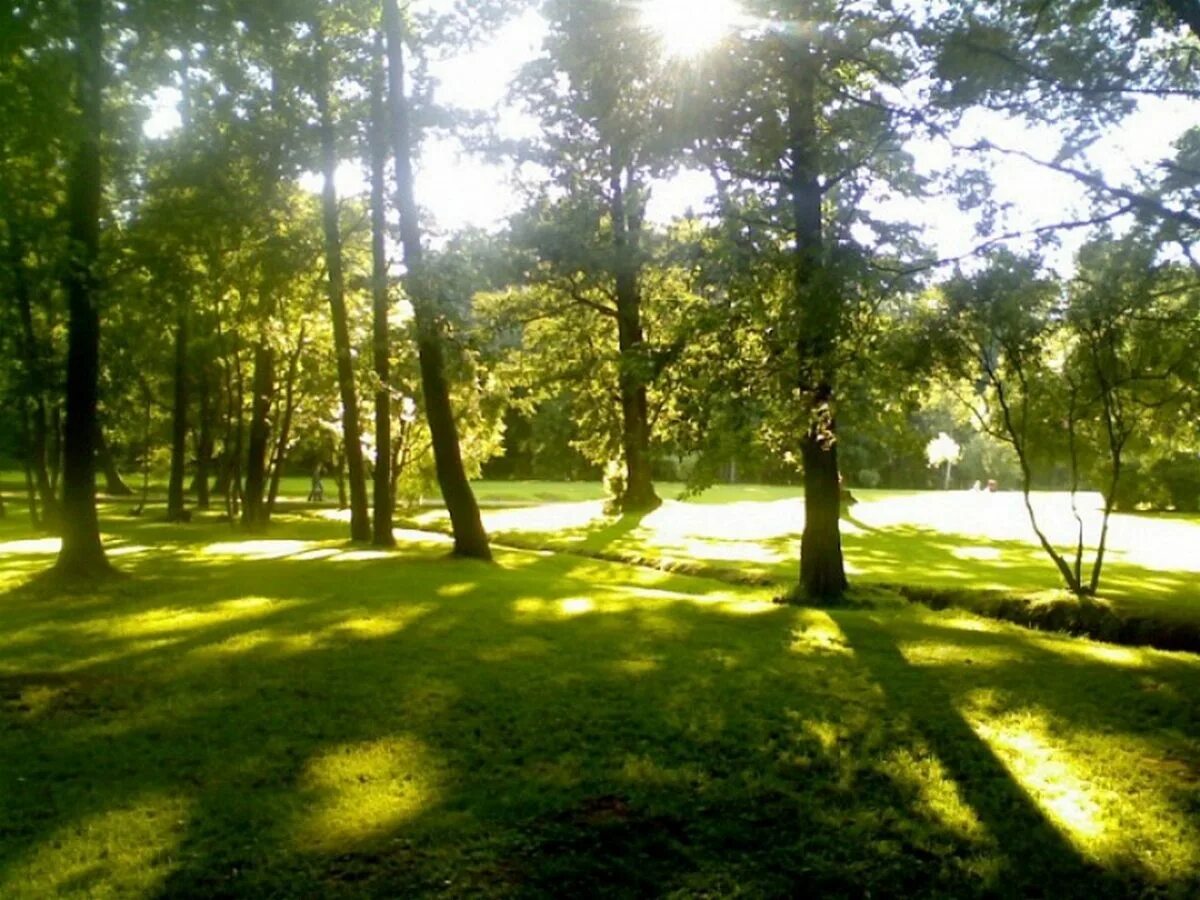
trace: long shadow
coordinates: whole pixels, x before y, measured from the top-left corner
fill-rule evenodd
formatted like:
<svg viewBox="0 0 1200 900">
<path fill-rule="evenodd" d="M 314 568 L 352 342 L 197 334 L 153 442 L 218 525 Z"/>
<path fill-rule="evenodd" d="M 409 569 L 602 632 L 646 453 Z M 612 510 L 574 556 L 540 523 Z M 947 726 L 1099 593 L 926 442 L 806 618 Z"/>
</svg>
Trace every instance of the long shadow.
<svg viewBox="0 0 1200 900">
<path fill-rule="evenodd" d="M 999 847 L 1007 861 L 1000 892 L 1008 896 L 1130 896 L 1131 884 L 1083 857 L 1046 816 L 991 749 L 967 723 L 938 679 L 908 662 L 888 633 L 865 614 L 831 612 L 857 655 L 887 697 L 890 713 L 906 715 L 918 734 L 934 752 L 961 793 Z"/>
<path fill-rule="evenodd" d="M 561 604 L 620 590 L 623 581 L 682 593 L 729 592 L 729 587 L 630 571 L 529 554 L 529 563 L 506 570 L 408 557 L 353 563 L 227 560 L 172 574 L 171 596 L 159 597 L 154 580 L 106 602 L 97 618 L 178 604 L 181 595 L 199 612 L 248 594 L 293 603 L 247 618 L 155 632 L 172 644 L 144 643 L 146 635 L 83 625 L 76 636 L 35 628 L 27 659 L 98 660 L 72 672 L 48 711 L 0 711 L 0 874 L 94 816 L 158 794 L 185 796 L 189 804 L 155 892 L 159 897 L 355 896 L 652 896 L 670 893 L 789 897 L 805 892 L 836 896 L 1020 894 L 1082 896 L 1121 892 L 1121 885 L 1078 858 L 957 713 L 934 677 L 907 666 L 891 638 L 858 614 L 837 617 L 858 655 L 797 654 L 780 638 L 803 611 L 781 608 L 756 616 L 733 616 L 693 601 L 638 603 L 563 618 Z M 911 715 L 1010 859 L 1014 878 L 990 889 L 967 869 L 943 871 L 907 834 L 918 813 L 886 778 L 869 776 L 873 740 L 904 736 L 891 722 Z M 425 804 L 405 820 L 325 846 L 303 838 L 314 763 L 347 749 L 396 739 L 420 746 L 436 783 Z M 347 620 L 387 614 L 404 606 L 424 607 L 396 629 L 368 636 L 345 631 Z M 841 686 L 868 677 L 886 691 L 885 701 L 865 711 L 845 702 Z M 951 829 L 922 824 L 953 856 L 969 859 L 973 849 Z M 233 652 L 220 652 L 230 639 L 264 633 L 273 640 Z M 842 737 L 826 745 L 809 730 L 813 722 L 836 723 Z M 79 872 L 76 890 L 101 889 L 105 871 Z M 28 614 L 54 625 L 56 610 L 32 604 Z M 161 573 L 178 564 L 144 560 L 144 571 Z"/>
</svg>

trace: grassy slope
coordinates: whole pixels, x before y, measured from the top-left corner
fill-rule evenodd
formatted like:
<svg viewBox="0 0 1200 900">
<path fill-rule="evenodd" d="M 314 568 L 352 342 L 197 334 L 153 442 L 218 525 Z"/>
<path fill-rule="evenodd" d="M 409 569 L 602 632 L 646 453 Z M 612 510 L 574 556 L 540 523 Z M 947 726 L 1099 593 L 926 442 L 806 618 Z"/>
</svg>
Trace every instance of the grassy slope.
<svg viewBox="0 0 1200 900">
<path fill-rule="evenodd" d="M 789 896 L 806 889 L 882 895 L 1122 895 L 1153 888 L 1186 897 L 1200 888 L 1200 659 L 1032 633 L 964 614 L 907 609 L 828 612 L 772 606 L 759 591 L 564 556 L 505 551 L 496 568 L 440 558 L 445 545 L 410 542 L 391 556 L 344 546 L 335 522 L 295 516 L 258 541 L 214 523 L 174 527 L 116 517 L 106 522 L 123 568 L 137 576 L 102 592 L 55 598 L 9 589 L 0 604 L 0 896 L 635 896 Z M 31 538 L 14 520 L 0 524 L 0 591 L 48 563 L 54 543 Z"/>
</svg>

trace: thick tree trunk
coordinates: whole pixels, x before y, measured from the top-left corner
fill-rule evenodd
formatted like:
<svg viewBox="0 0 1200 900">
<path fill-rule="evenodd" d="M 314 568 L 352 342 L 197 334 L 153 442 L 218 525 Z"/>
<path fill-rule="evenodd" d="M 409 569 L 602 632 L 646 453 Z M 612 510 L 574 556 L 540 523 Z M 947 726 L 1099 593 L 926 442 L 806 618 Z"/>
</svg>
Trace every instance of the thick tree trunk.
<svg viewBox="0 0 1200 900">
<path fill-rule="evenodd" d="M 370 541 L 372 532 L 366 485 L 358 402 L 347 313 L 342 248 L 335 178 L 338 161 L 335 126 L 329 100 L 330 76 L 328 57 L 321 18 L 313 20 L 317 65 L 316 103 L 318 111 L 323 174 L 322 209 L 327 275 L 327 291 L 333 327 L 338 381 L 342 407 L 343 436 L 351 502 L 351 540 Z"/>
<path fill-rule="evenodd" d="M 491 552 L 475 498 L 466 474 L 446 376 L 438 309 L 433 290 L 424 271 L 420 226 L 414 186 L 411 125 L 405 89 L 403 27 L 397 5 L 389 0 L 382 0 L 389 68 L 389 97 L 396 176 L 396 203 L 401 219 L 401 240 L 407 272 L 407 288 L 414 310 L 425 410 L 431 433 L 437 477 L 452 524 L 456 555 L 491 560 Z"/>
<path fill-rule="evenodd" d="M 610 207 L 616 254 L 616 298 L 619 345 L 621 356 L 619 380 L 622 409 L 622 442 L 626 471 L 625 491 L 619 502 L 623 513 L 647 512 L 662 504 L 653 487 L 650 454 L 650 435 L 646 375 L 648 361 L 641 318 L 640 266 L 637 257 L 642 215 L 629 209 L 625 192 L 622 167 L 614 163 L 610 184 Z"/>
<path fill-rule="evenodd" d="M 394 512 L 394 495 L 392 491 L 391 408 L 389 319 L 389 270 L 386 245 L 386 172 L 387 147 L 382 38 L 377 34 L 371 84 L 371 118 L 369 135 L 371 168 L 372 282 L 373 363 L 377 381 L 375 393 L 375 461 L 373 476 L 373 506 L 372 543 L 381 547 L 395 547 L 393 522 Z"/>
<path fill-rule="evenodd" d="M 827 267 L 824 239 L 817 118 L 815 63 L 803 48 L 796 53 L 789 110 L 791 161 L 789 180 L 794 220 L 795 292 L 799 378 L 797 384 L 807 402 L 809 423 L 802 445 L 805 495 L 805 524 L 801 544 L 800 589 L 807 598 L 833 600 L 841 598 L 847 587 L 840 532 L 840 492 L 834 411 L 833 356 L 841 321 L 839 288 Z"/>
<path fill-rule="evenodd" d="M 133 491 L 124 481 L 117 466 L 110 447 L 104 435 L 103 428 L 98 425 L 96 434 L 97 448 L 97 461 L 101 468 L 105 481 L 105 493 L 111 496 L 132 496 Z"/>
<path fill-rule="evenodd" d="M 102 96 L 103 92 L 102 0 L 77 0 L 79 31 L 76 53 L 78 68 L 77 101 L 80 114 L 79 142 L 71 165 L 67 190 L 67 216 L 70 250 L 63 282 L 68 304 L 67 411 L 63 476 L 62 545 L 55 569 L 73 577 L 97 577 L 111 572 L 102 546 L 95 498 L 96 488 L 95 445 L 99 376 L 100 326 L 97 304 L 99 289 L 96 269 L 100 237 Z"/>
</svg>

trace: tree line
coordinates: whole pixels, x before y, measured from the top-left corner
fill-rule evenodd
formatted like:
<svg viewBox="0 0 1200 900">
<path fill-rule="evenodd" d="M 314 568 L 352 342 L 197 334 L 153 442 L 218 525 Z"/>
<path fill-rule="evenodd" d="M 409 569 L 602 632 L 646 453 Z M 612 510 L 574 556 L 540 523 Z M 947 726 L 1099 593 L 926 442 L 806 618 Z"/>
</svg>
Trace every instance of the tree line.
<svg viewBox="0 0 1200 900">
<path fill-rule="evenodd" d="M 29 0 L 0 10 L 0 208 L 4 423 L 23 468 L 34 523 L 63 535 L 58 570 L 91 578 L 108 572 L 96 509 L 97 477 L 110 493 L 136 489 L 128 467 L 168 471 L 166 517 L 180 523 L 220 499 L 230 520 L 253 532 L 267 529 L 288 469 L 327 467 L 346 496 L 351 539 L 391 545 L 396 505 L 435 481 L 449 510 L 458 555 L 491 558 L 470 478 L 521 446 L 589 472 L 608 464 L 615 509 L 634 515 L 657 507 L 654 471 L 681 459 L 695 489 L 743 464 L 803 483 L 806 508 L 797 593 L 836 599 L 848 587 L 839 534 L 843 484 L 881 480 L 900 453 L 919 460 L 927 438 L 950 427 L 971 435 L 983 467 L 1004 467 L 1026 496 L 1042 483 L 1101 490 L 1104 522 L 1119 503 L 1138 503 L 1154 470 L 1179 507 L 1197 451 L 1197 225 L 1200 131 L 1190 130 L 1160 164 L 1119 183 L 1088 162 L 1087 150 L 1146 100 L 1196 101 L 1200 37 L 1189 4 L 1135 0 L 997 1 L 974 4 L 743 2 L 744 14 L 721 42 L 695 58 L 671 58 L 635 4 L 603 0 L 490 0 L 478 3 Z M 421 150 L 431 134 L 449 134 L 518 172 L 524 205 L 499 232 L 436 233 L 422 201 Z M 541 52 L 520 69 L 509 94 L 538 129 L 515 139 L 489 117 L 440 105 L 429 62 L 477 44 L 534 7 L 545 27 Z M 992 182 L 1013 159 L 1082 185 L 1092 202 L 1084 217 L 1010 229 Z M 951 196 L 979 222 L 976 246 L 960 259 L 938 259 L 912 221 L 885 213 L 887 200 Z M 963 119 L 983 111 L 1057 129 L 1059 152 L 1042 158 L 998 135 L 964 140 Z M 705 206 L 662 226 L 648 214 L 656 188 L 683 169 L 706 173 L 714 188 Z M 1071 590 L 1094 593 L 1103 564 L 1103 536 L 1089 572 L 1081 517 L 1078 543 L 1067 552 L 1041 541 Z M 143 134 L 148 101 L 165 87 L 178 98 L 179 126 L 163 138 Z M 1041 252 L 1068 231 L 1089 235 L 1072 273 L 1053 274 Z M 940 141 L 954 160 L 944 171 L 924 171 L 912 147 Z M 339 196 L 337 172 L 349 162 L 364 174 L 362 194 Z M 320 173 L 321 193 L 305 190 L 305 173 Z"/>
</svg>

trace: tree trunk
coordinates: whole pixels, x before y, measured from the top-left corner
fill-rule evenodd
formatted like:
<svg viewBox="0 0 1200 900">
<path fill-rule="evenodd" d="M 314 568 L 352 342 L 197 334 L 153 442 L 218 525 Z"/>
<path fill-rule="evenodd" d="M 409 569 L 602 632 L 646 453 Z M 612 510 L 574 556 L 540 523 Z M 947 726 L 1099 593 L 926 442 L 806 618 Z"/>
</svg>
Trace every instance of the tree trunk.
<svg viewBox="0 0 1200 900">
<path fill-rule="evenodd" d="M 168 485 L 167 508 L 167 521 L 182 522 L 188 518 L 185 508 L 185 484 L 188 430 L 187 412 L 188 404 L 187 378 L 188 312 L 186 300 L 181 298 L 177 300 L 177 316 L 175 338 L 173 378 L 172 443 L 170 473 Z"/>
<path fill-rule="evenodd" d="M 39 513 L 38 498 L 29 447 L 30 441 L 30 429 L 28 421 L 28 411 L 22 406 L 21 414 L 23 452 L 23 464 L 28 506 L 32 528 L 36 531 L 42 529 L 42 519 Z"/>
<path fill-rule="evenodd" d="M 46 387 L 46 374 L 33 321 L 32 300 L 26 275 L 24 245 L 16 228 L 10 224 L 8 248 L 12 275 L 14 296 L 21 324 L 22 337 L 21 346 L 29 393 L 33 400 L 33 420 L 26 446 L 26 455 L 37 490 L 43 514 L 38 521 L 52 528 L 57 521 L 57 504 L 48 466 L 48 427 L 45 397 Z"/>
<path fill-rule="evenodd" d="M 112 496 L 131 496 L 134 491 L 124 482 L 103 432 L 103 428 L 98 425 L 96 433 L 97 451 L 97 461 L 102 469 L 105 480 L 105 494 Z"/>
<path fill-rule="evenodd" d="M 188 517 L 185 507 L 185 473 L 187 458 L 188 420 L 188 352 L 190 304 L 189 290 L 185 282 L 176 298 L 176 319 L 173 379 L 172 442 L 170 474 L 168 483 L 167 520 L 173 522 L 185 521 Z M 181 51 L 180 64 L 181 88 L 181 124 L 186 139 L 191 123 L 190 62 L 190 44 L 185 40 Z"/>
<path fill-rule="evenodd" d="M 338 380 L 342 406 L 343 435 L 351 504 L 351 540 L 369 541 L 372 531 L 366 488 L 364 456 L 362 447 L 359 411 L 346 304 L 342 248 L 335 178 L 338 160 L 335 128 L 329 99 L 330 79 L 329 62 L 321 18 L 317 16 L 313 21 L 317 68 L 316 102 L 318 113 L 324 183 L 322 193 L 322 213 L 327 269 L 327 289 L 333 327 Z"/>
<path fill-rule="evenodd" d="M 265 333 L 266 329 L 264 322 L 255 352 L 252 391 L 252 405 L 248 444 L 243 501 L 241 514 L 242 524 L 248 529 L 258 531 L 265 529 L 269 522 L 269 512 L 265 499 L 266 475 L 266 459 L 270 432 L 269 417 L 275 385 L 274 362 L 274 352 Z"/>
<path fill-rule="evenodd" d="M 111 572 L 101 541 L 95 497 L 96 489 L 95 445 L 99 382 L 100 324 L 98 310 L 99 288 L 96 269 L 100 242 L 102 96 L 103 92 L 102 0 L 78 0 L 77 90 L 80 125 L 78 142 L 70 170 L 67 191 L 67 218 L 70 249 L 64 279 L 69 311 L 66 394 L 67 404 L 63 474 L 62 547 L 55 566 L 59 572 L 74 577 L 97 577 Z"/>
<path fill-rule="evenodd" d="M 210 372 L 204 376 L 201 386 L 199 401 L 199 410 L 198 433 L 196 445 L 197 461 L 194 483 L 198 509 L 207 510 L 211 507 L 210 488 L 210 470 L 214 448 L 213 427 L 213 404 L 208 392 L 210 384 Z"/>
<path fill-rule="evenodd" d="M 386 243 L 386 184 L 385 179 L 387 148 L 382 37 L 376 34 L 371 86 L 371 118 L 369 135 L 371 168 L 371 178 L 373 361 L 377 381 L 375 393 L 375 465 L 373 475 L 373 504 L 372 543 L 381 547 L 395 547 L 394 526 L 394 495 L 392 491 L 391 406 L 389 316 L 389 279 Z"/>
<path fill-rule="evenodd" d="M 408 293 L 413 305 L 425 409 L 431 433 L 437 477 L 452 524 L 456 555 L 489 560 L 492 556 L 477 504 L 465 471 L 445 370 L 439 315 L 433 289 L 423 268 L 423 252 L 414 185 L 411 126 L 405 89 L 403 29 L 399 10 L 391 0 L 382 0 L 389 68 L 389 95 L 396 177 L 396 203 L 401 219 L 401 240 L 407 272 Z"/>
<path fill-rule="evenodd" d="M 816 95 L 816 67 L 803 48 L 794 57 L 794 76 L 789 108 L 792 159 L 789 180 L 794 220 L 796 321 L 798 325 L 798 386 L 802 397 L 806 398 L 810 423 L 802 445 L 805 495 L 805 525 L 801 541 L 800 588 L 807 597 L 834 600 L 841 598 L 847 588 L 840 532 L 840 490 L 837 457 L 832 358 L 840 326 L 841 296 L 827 265 L 824 241 Z"/>
<path fill-rule="evenodd" d="M 622 442 L 626 471 L 625 491 L 619 501 L 622 513 L 647 512 L 662 504 L 653 487 L 649 449 L 650 435 L 646 378 L 646 350 L 641 315 L 640 265 L 637 260 L 641 215 L 627 208 L 622 169 L 615 158 L 610 183 L 610 207 L 616 254 L 616 299 L 619 345 L 621 356 L 619 381 L 622 410 Z"/>
<path fill-rule="evenodd" d="M 284 407 L 280 427 L 280 431 L 271 470 L 271 477 L 268 498 L 268 514 L 274 513 L 279 492 L 283 470 L 289 448 L 290 434 L 295 408 L 295 387 L 298 376 L 299 364 L 305 345 L 305 331 L 302 325 L 295 351 L 290 354 L 285 382 L 285 392 Z"/>
</svg>

